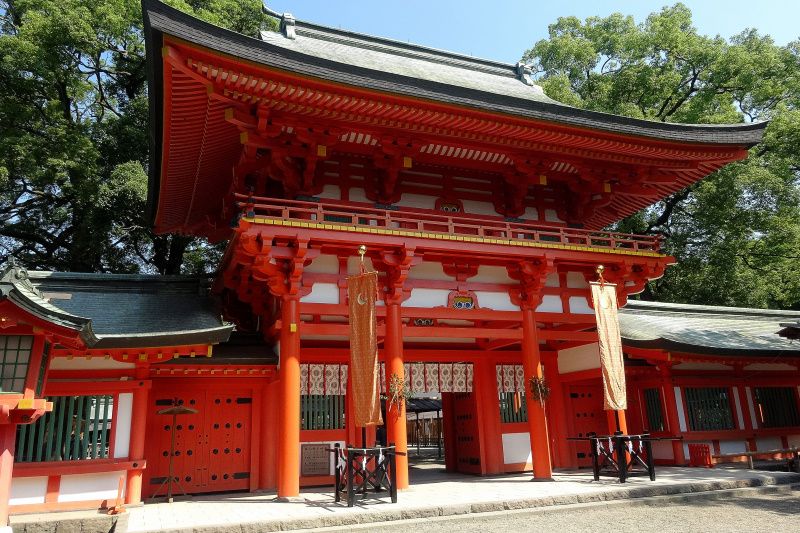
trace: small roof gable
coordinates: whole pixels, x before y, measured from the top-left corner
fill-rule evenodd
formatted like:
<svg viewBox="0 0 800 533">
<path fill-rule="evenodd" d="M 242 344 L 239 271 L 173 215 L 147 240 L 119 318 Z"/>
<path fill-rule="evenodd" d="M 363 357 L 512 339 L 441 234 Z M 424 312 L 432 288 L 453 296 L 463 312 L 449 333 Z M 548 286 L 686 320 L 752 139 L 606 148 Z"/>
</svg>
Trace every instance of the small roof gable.
<svg viewBox="0 0 800 533">
<path fill-rule="evenodd" d="M 690 353 L 750 356 L 800 356 L 800 345 L 778 335 L 783 322 L 800 320 L 800 312 L 741 308 L 704 306 L 636 301 L 629 301 L 626 307 L 620 310 L 620 328 L 624 346 L 651 348 Z"/>
<path fill-rule="evenodd" d="M 0 269 L 0 302 L 8 301 L 21 310 L 45 322 L 72 332 L 87 346 L 95 344 L 98 340 L 93 330 L 90 319 L 52 305 L 42 294 L 31 281 L 29 272 L 17 262 L 14 258 L 10 258 L 6 264 Z"/>
</svg>

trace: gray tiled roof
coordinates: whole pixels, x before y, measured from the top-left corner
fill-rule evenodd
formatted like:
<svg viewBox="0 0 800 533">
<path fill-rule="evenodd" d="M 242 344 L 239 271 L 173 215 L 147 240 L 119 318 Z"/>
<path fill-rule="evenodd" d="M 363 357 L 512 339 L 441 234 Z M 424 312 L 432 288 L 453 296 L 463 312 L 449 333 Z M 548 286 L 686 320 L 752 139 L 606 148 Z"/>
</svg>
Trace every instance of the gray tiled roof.
<svg viewBox="0 0 800 533">
<path fill-rule="evenodd" d="M 575 108 L 549 99 L 537 87 L 526 85 L 513 65 L 479 59 L 299 21 L 295 25 L 297 37 L 293 42 L 282 34 L 263 34 L 262 39 L 255 39 L 209 24 L 154 0 L 142 0 L 149 75 L 153 134 L 158 145 L 162 89 L 160 47 L 166 34 L 218 52 L 258 64 L 310 77 L 368 89 L 527 118 L 630 135 L 683 142 L 745 146 L 753 146 L 761 140 L 766 123 L 722 125 L 673 124 L 637 119 Z"/>
<path fill-rule="evenodd" d="M 624 345 L 703 354 L 716 354 L 764 356 L 800 356 L 800 343 L 780 337 L 777 333 L 781 328 L 780 323 L 800 320 L 800 312 L 660 303 L 631 300 L 620 312 L 620 327 Z"/>
<path fill-rule="evenodd" d="M 32 271 L 27 274 L 39 297 L 52 309 L 64 314 L 79 316 L 90 322 L 96 341 L 89 346 L 99 348 L 218 343 L 227 339 L 233 327 L 222 321 L 200 279 L 177 276 L 155 276 L 67 273 Z"/>
</svg>

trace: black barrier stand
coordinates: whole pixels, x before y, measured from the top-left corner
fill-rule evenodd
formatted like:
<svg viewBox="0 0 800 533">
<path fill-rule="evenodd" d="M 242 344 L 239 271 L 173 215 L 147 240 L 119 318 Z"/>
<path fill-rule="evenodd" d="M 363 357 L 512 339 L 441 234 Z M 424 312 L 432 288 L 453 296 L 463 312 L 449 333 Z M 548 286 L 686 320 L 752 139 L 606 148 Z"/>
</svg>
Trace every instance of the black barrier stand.
<svg viewBox="0 0 800 533">
<path fill-rule="evenodd" d="M 613 475 L 619 479 L 620 483 L 625 483 L 629 476 L 640 473 L 647 473 L 651 481 L 655 481 L 655 468 L 652 451 L 652 442 L 663 440 L 682 440 L 682 437 L 652 437 L 647 433 L 639 435 L 624 435 L 620 433 L 613 435 L 599 436 L 590 432 L 586 437 L 572 437 L 567 440 L 588 442 L 591 448 L 590 456 L 592 460 L 593 477 L 595 481 L 599 481 L 601 474 Z"/>
<path fill-rule="evenodd" d="M 332 449 L 328 449 L 334 456 L 334 480 L 335 502 L 341 501 L 342 494 L 346 494 L 347 504 L 351 508 L 355 502 L 356 494 L 361 494 L 364 499 L 370 488 L 376 493 L 387 492 L 392 502 L 397 503 L 396 470 L 396 455 L 407 455 L 403 452 L 397 452 L 393 443 L 385 447 L 359 448 L 352 447 L 342 448 L 337 442 Z"/>
</svg>

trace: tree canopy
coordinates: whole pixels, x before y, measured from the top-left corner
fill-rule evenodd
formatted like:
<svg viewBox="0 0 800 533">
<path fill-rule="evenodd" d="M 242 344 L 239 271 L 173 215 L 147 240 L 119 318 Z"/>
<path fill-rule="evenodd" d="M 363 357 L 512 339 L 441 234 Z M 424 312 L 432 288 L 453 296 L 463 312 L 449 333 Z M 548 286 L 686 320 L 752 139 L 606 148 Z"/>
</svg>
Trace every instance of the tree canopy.
<svg viewBox="0 0 800 533">
<path fill-rule="evenodd" d="M 0 255 L 16 255 L 29 267 L 72 271 L 121 272 L 154 271 L 169 273 L 206 269 L 217 250 L 201 242 L 182 236 L 155 236 L 143 218 L 146 200 L 147 118 L 146 76 L 140 0 L 0 0 Z M 259 0 L 171 0 L 169 4 L 217 24 L 251 36 L 275 23 L 263 14 Z"/>
<path fill-rule="evenodd" d="M 750 28 L 728 39 L 700 35 L 692 24 L 690 9 L 680 3 L 650 15 L 645 21 L 637 24 L 632 17 L 614 14 L 607 17 L 561 18 L 549 27 L 549 37 L 538 42 L 524 54 L 523 61 L 531 65 L 548 96 L 577 107 L 666 122 L 717 123 L 770 120 L 763 143 L 751 150 L 748 160 L 729 165 L 696 184 L 617 224 L 618 230 L 664 236 L 666 251 L 678 260 L 661 280 L 651 283 L 642 297 L 664 301 L 761 307 L 800 308 L 800 108 L 800 41 L 781 46 Z"/>
</svg>

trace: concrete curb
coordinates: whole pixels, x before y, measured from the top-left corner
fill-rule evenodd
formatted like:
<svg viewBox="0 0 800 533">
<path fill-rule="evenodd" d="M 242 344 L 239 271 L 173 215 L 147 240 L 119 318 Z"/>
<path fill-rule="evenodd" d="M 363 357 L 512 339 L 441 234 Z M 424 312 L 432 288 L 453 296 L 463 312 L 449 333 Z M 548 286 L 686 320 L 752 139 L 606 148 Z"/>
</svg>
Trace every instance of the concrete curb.
<svg viewBox="0 0 800 533">
<path fill-rule="evenodd" d="M 392 509 L 334 516 L 278 519 L 236 524 L 212 525 L 160 530 L 167 533 L 249 533 L 314 529 L 319 528 L 339 528 L 403 520 L 426 519 L 482 513 L 523 512 L 538 510 L 545 512 L 558 512 L 589 504 L 618 505 L 654 505 L 654 501 L 680 502 L 700 497 L 712 499 L 730 496 L 738 490 L 769 487 L 775 490 L 782 486 L 789 487 L 800 482 L 800 474 L 784 474 L 777 476 L 760 474 L 759 477 L 735 480 L 725 480 L 650 486 L 626 487 L 619 490 L 577 495 L 571 495 L 482 502 L 463 504 L 419 506 L 414 508 Z M 108 516 L 105 522 L 97 522 L 100 516 L 70 520 L 60 516 L 57 522 L 26 522 L 18 515 L 12 525 L 14 533 L 127 533 L 127 520 L 111 523 Z"/>
</svg>

